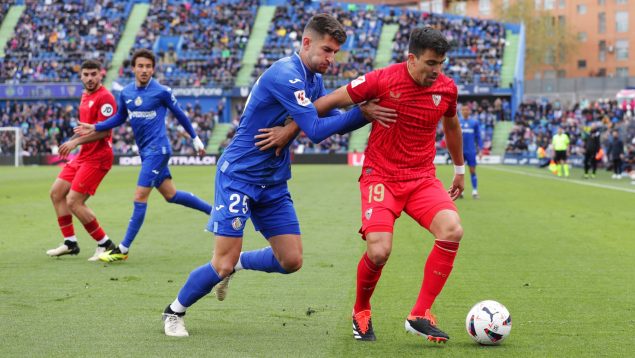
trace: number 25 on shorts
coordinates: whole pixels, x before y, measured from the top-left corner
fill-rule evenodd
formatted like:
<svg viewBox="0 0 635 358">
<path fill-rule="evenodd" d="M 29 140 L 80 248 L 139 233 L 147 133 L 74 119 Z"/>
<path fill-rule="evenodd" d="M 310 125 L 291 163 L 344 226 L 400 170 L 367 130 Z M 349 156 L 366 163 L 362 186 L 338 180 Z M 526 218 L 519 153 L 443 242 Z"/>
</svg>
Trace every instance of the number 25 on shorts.
<svg viewBox="0 0 635 358">
<path fill-rule="evenodd" d="M 373 185 L 369 185 L 368 189 L 369 191 L 368 199 L 368 203 L 372 203 L 373 201 L 377 202 L 381 202 L 384 200 L 385 186 L 381 183 Z"/>
</svg>

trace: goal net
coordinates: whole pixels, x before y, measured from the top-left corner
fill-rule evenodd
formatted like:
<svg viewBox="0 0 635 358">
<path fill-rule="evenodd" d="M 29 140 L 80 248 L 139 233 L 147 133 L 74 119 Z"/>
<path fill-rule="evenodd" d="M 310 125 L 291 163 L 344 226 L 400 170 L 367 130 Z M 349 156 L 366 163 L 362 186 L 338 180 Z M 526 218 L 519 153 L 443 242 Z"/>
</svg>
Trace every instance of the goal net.
<svg viewBox="0 0 635 358">
<path fill-rule="evenodd" d="M 0 165 L 13 165 L 17 167 L 22 164 L 21 149 L 21 130 L 17 127 L 0 127 Z"/>
</svg>

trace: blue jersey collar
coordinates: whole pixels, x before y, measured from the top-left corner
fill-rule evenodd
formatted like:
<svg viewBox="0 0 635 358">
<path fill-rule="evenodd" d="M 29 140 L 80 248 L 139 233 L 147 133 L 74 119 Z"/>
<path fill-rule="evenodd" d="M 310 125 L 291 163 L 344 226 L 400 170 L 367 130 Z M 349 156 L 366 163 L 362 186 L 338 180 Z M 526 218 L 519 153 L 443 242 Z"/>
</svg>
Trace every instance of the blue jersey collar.
<svg viewBox="0 0 635 358">
<path fill-rule="evenodd" d="M 138 87 L 136 84 L 136 80 L 134 83 L 135 85 L 135 89 L 138 90 L 142 89 L 145 90 L 148 88 L 153 81 L 154 79 L 152 76 L 151 78 L 148 82 L 146 86 L 142 87 Z"/>
<path fill-rule="evenodd" d="M 300 65 L 304 73 L 305 78 L 304 78 L 307 83 L 312 83 L 315 77 L 315 73 L 312 72 L 303 62 L 300 56 L 297 52 L 295 52 L 293 58 L 293 59 L 295 63 Z"/>
</svg>

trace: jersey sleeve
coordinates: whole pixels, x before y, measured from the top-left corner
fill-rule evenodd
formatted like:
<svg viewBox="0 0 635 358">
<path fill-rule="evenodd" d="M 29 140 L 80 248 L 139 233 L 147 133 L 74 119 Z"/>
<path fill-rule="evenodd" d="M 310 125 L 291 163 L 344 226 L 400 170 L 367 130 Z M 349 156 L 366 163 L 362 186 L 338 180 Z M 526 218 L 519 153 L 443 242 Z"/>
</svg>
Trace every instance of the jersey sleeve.
<svg viewBox="0 0 635 358">
<path fill-rule="evenodd" d="M 116 103 L 114 97 L 110 92 L 106 92 L 105 94 L 100 97 L 100 101 L 99 106 L 97 109 L 97 122 L 101 122 L 111 117 L 117 112 L 117 108 Z"/>
<path fill-rule="evenodd" d="M 166 87 L 161 91 L 161 99 L 163 103 L 174 115 L 181 125 L 188 133 L 193 140 L 197 136 L 195 131 L 189 119 L 178 103 L 177 99 L 172 92 L 170 88 Z"/>
<path fill-rule="evenodd" d="M 327 95 L 328 94 L 323 82 L 322 77 L 320 77 L 320 84 L 321 88 L 320 92 L 319 97 L 320 98 Z M 341 114 L 341 112 L 339 109 L 335 108 L 334 108 L 324 115 L 325 116 L 335 116 Z"/>
<path fill-rule="evenodd" d="M 265 77 L 260 80 L 264 80 L 261 85 L 267 86 L 268 91 L 287 111 L 293 118 L 295 115 L 315 111 L 317 114 L 317 111 L 311 100 L 305 90 L 305 85 L 304 81 L 299 79 L 300 74 L 289 73 L 289 74 L 283 73 L 272 79 Z"/>
<path fill-rule="evenodd" d="M 111 129 L 120 125 L 124 123 L 128 117 L 128 113 L 123 94 L 122 92 L 119 97 L 119 102 L 116 114 L 110 117 L 102 122 L 98 122 L 95 126 L 95 131 L 103 131 Z"/>
<path fill-rule="evenodd" d="M 375 70 L 361 76 L 349 83 L 346 87 L 347 91 L 354 103 L 359 103 L 379 97 L 379 88 L 380 80 L 382 72 L 381 70 Z"/>
<path fill-rule="evenodd" d="M 448 108 L 444 114 L 444 117 L 448 117 L 448 118 L 456 116 L 457 112 L 457 108 L 458 90 L 455 84 L 452 81 L 451 85 L 452 87 L 452 91 L 450 95 L 450 102 Z"/>
</svg>

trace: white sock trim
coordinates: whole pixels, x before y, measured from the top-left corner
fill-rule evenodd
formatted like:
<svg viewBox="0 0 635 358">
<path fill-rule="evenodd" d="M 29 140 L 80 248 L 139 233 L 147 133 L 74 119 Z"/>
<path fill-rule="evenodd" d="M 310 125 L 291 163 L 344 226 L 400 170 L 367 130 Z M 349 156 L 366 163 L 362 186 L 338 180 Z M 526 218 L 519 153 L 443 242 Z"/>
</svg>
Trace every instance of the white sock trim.
<svg viewBox="0 0 635 358">
<path fill-rule="evenodd" d="M 118 245 L 118 246 L 120 250 L 123 254 L 127 253 L 129 251 L 128 247 L 126 247 L 121 244 Z"/>
<path fill-rule="evenodd" d="M 109 239 L 109 238 L 106 234 L 101 240 L 97 241 L 97 244 L 100 245 L 106 243 Z"/>
<path fill-rule="evenodd" d="M 243 269 L 242 262 L 241 264 L 241 259 L 243 252 L 241 252 L 239 258 L 239 259 L 234 267 L 234 269 L 236 272 Z"/>
<path fill-rule="evenodd" d="M 77 238 L 74 234 L 73 236 L 67 237 L 64 238 L 65 242 L 67 239 L 68 241 L 77 242 Z"/>
<path fill-rule="evenodd" d="M 175 299 L 173 303 L 170 304 L 170 308 L 173 312 L 178 313 L 184 313 L 187 309 L 188 308 L 184 306 L 178 301 L 178 297 L 177 299 Z"/>
</svg>

